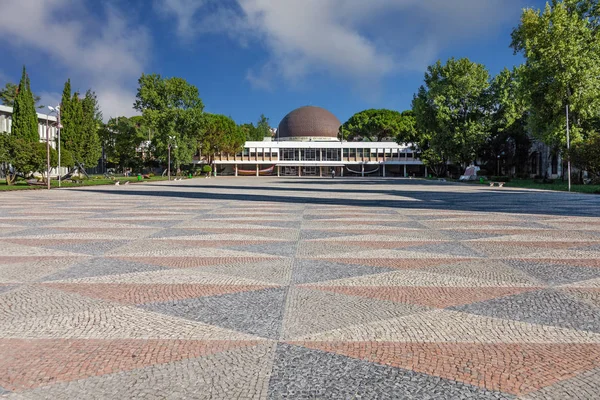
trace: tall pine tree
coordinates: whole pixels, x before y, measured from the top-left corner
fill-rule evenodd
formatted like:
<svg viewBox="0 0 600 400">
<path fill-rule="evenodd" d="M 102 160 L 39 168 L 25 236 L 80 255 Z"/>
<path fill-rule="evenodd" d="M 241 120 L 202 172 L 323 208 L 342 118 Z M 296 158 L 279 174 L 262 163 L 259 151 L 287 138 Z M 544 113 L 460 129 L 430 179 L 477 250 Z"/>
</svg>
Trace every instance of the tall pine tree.
<svg viewBox="0 0 600 400">
<path fill-rule="evenodd" d="M 38 130 L 38 120 L 35 108 L 35 103 L 33 95 L 31 91 L 29 78 L 24 65 L 20 83 L 18 89 L 13 110 L 12 125 L 11 133 L 15 139 L 22 139 L 31 143 L 36 143 L 40 141 Z"/>
<path fill-rule="evenodd" d="M 79 97 L 79 93 L 75 92 L 71 100 L 71 119 L 72 125 L 71 140 L 68 149 L 72 154 L 76 165 L 79 163 L 83 163 L 83 135 L 84 121 L 82 101 Z"/>
<path fill-rule="evenodd" d="M 70 152 L 73 146 L 73 130 L 74 132 L 73 124 L 72 111 L 71 88 L 71 83 L 69 78 L 64 86 L 61 103 L 60 113 L 62 129 L 61 127 L 61 148 Z"/>
<path fill-rule="evenodd" d="M 82 101 L 83 120 L 82 123 L 82 163 L 87 167 L 93 167 L 97 164 L 101 154 L 101 147 L 98 130 L 101 120 L 101 116 L 95 93 L 89 89 Z"/>
</svg>

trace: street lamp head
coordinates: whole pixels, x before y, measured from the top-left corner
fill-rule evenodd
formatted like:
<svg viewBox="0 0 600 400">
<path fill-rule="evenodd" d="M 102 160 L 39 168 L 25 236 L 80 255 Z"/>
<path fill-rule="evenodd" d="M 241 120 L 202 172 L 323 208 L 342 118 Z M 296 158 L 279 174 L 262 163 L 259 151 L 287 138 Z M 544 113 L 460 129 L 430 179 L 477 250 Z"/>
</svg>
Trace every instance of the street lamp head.
<svg viewBox="0 0 600 400">
<path fill-rule="evenodd" d="M 51 106 L 47 106 L 50 111 L 54 112 L 55 110 L 55 108 Z"/>
</svg>

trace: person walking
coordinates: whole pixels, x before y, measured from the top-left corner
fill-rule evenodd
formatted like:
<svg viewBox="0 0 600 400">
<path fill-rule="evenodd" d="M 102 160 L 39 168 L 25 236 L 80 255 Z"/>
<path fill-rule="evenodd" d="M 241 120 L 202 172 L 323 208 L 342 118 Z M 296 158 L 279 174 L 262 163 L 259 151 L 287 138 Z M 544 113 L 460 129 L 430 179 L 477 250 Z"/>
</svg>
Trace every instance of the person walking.
<svg viewBox="0 0 600 400">
<path fill-rule="evenodd" d="M 332 179 L 335 178 L 335 169 L 333 168 L 331 168 L 331 173 Z"/>
</svg>

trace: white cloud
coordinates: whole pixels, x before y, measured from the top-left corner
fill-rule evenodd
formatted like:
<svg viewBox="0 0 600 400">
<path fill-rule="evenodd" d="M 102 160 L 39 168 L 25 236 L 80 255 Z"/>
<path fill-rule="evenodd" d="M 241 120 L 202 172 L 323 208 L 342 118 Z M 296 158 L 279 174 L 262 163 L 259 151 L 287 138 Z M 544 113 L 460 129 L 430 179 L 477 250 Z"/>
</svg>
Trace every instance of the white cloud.
<svg viewBox="0 0 600 400">
<path fill-rule="evenodd" d="M 195 26 L 195 15 L 205 4 L 206 0 L 155 0 L 154 5 L 156 12 L 163 15 L 166 18 L 170 18 L 175 17 L 177 21 L 177 32 L 180 36 L 187 37 L 193 35 L 196 29 Z"/>
<path fill-rule="evenodd" d="M 149 45 L 148 36 L 144 29 L 132 25 L 113 3 L 105 3 L 103 16 L 91 15 L 81 2 L 70 0 L 0 0 L 0 10 L 2 10 L 2 23 L 0 23 L 0 37 L 10 44 L 43 53 L 45 58 L 51 60 L 53 68 L 58 71 L 67 71 L 72 80 L 73 86 L 83 92 L 89 87 L 96 91 L 102 109 L 112 109 L 122 115 L 133 115 L 132 105 L 135 97 L 135 82 L 143 70 Z M 121 110 L 114 109 L 115 101 L 120 105 Z"/>
<path fill-rule="evenodd" d="M 154 0 L 163 9 L 178 18 L 178 32 L 187 36 L 207 32 L 227 33 L 244 43 L 250 40 L 259 41 L 270 54 L 263 67 L 250 69 L 246 77 L 254 87 L 271 88 L 273 79 L 282 78 L 289 82 L 296 82 L 311 73 L 326 73 L 336 77 L 344 77 L 360 83 L 363 87 L 375 86 L 384 76 L 408 70 L 422 70 L 437 58 L 441 49 L 465 40 L 478 39 L 492 32 L 511 18 L 516 19 L 525 0 L 286 0 Z M 266 67 L 270 74 L 264 73 Z"/>
<path fill-rule="evenodd" d="M 45 113 L 47 110 L 47 106 L 51 106 L 54 107 L 60 104 L 62 97 L 62 93 L 56 92 L 52 92 L 42 91 L 44 92 L 34 93 L 40 97 L 40 101 L 36 104 L 39 106 L 45 106 L 42 110 L 37 112 Z"/>
</svg>

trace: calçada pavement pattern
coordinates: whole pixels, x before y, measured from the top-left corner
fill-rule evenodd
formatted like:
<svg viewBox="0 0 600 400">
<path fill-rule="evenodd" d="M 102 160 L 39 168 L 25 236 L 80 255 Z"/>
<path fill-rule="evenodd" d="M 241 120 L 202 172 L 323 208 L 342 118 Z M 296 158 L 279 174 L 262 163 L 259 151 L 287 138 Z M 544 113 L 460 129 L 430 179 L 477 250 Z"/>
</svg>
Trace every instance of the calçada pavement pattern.
<svg viewBox="0 0 600 400">
<path fill-rule="evenodd" d="M 600 391 L 600 197 L 389 179 L 219 178 L 112 187 L 0 193 L 0 397 L 11 399 L 491 399 L 595 399 Z"/>
</svg>

